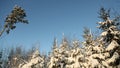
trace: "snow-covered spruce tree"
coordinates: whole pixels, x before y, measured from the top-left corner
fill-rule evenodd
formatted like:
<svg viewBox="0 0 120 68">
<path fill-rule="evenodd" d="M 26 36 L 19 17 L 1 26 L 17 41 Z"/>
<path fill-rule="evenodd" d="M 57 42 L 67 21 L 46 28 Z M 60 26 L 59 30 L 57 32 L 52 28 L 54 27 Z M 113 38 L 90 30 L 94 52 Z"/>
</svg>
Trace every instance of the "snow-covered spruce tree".
<svg viewBox="0 0 120 68">
<path fill-rule="evenodd" d="M 54 37 L 53 48 L 52 46 L 52 51 L 49 55 L 49 62 L 47 63 L 47 67 L 50 68 L 57 67 L 58 57 L 59 50 L 58 49 L 57 39 L 55 38 Z"/>
<path fill-rule="evenodd" d="M 93 36 L 90 30 L 91 29 L 89 29 L 85 27 L 83 33 L 84 31 L 83 38 L 85 39 L 83 43 L 83 47 L 85 52 L 84 55 L 87 56 L 91 55 L 92 53 L 92 48 L 94 47 L 93 42 L 94 44 L 93 37 Z"/>
<path fill-rule="evenodd" d="M 72 44 L 73 46 L 74 47 L 70 50 L 69 50 L 68 54 L 69 52 L 69 58 L 68 56 L 67 61 L 66 68 L 81 68 L 82 64 L 84 61 L 84 57 L 82 51 L 82 49 L 80 47 L 80 42 L 78 40 L 74 40 Z"/>
<path fill-rule="evenodd" d="M 103 8 L 101 8 L 100 11 L 100 18 L 104 21 L 102 22 L 97 23 L 99 24 L 99 28 L 103 31 L 101 34 L 102 38 L 101 39 L 102 42 L 104 42 L 105 52 L 106 53 L 109 55 L 104 54 L 104 57 L 107 57 L 103 60 L 106 60 L 102 62 L 105 67 L 112 68 L 117 68 L 117 67 L 120 63 L 119 64 L 120 60 L 120 55 L 119 53 L 120 49 L 119 51 L 120 45 L 120 29 L 118 28 L 120 25 L 119 20 L 120 18 L 119 17 L 115 17 L 115 19 L 111 20 L 110 19 L 110 10 L 106 10 Z"/>
<path fill-rule="evenodd" d="M 82 54 L 84 58 L 81 59 L 83 60 L 82 63 L 80 61 L 81 67 L 86 68 L 93 68 L 97 67 L 98 68 L 100 67 L 101 68 L 99 61 L 100 60 L 93 57 L 97 55 L 99 58 L 99 53 L 100 55 L 103 50 L 104 50 L 101 44 L 102 43 L 100 43 L 98 38 L 94 38 L 93 34 L 91 32 L 88 28 L 85 28 L 83 36 L 85 40 L 83 43 L 83 48 L 82 46 L 83 50 L 82 48 Z"/>
<path fill-rule="evenodd" d="M 70 45 L 67 38 L 63 36 L 62 43 L 60 44 L 59 51 L 59 57 L 58 55 L 59 59 L 60 67 L 62 68 L 66 68 L 67 60 L 68 56 L 69 58 L 70 52 Z"/>
<path fill-rule="evenodd" d="M 99 23 L 99 27 L 102 31 L 101 36 L 101 38 L 91 40 L 89 35 L 85 34 L 86 38 L 88 37 L 88 40 L 85 40 L 84 46 L 85 44 L 84 51 L 85 61 L 82 67 L 89 68 L 117 68 L 119 64 L 120 59 L 119 55 L 120 41 L 120 31 L 118 27 L 119 25 L 119 20 L 118 22 L 119 18 L 118 17 L 112 20 L 110 20 L 110 13 L 109 15 L 110 10 L 108 10 L 108 11 L 103 8 L 101 8 L 100 11 L 100 18 L 104 21 L 100 22 Z M 90 43 L 86 43 L 89 41 L 91 41 Z M 89 46 L 86 46 L 87 45 Z"/>
<path fill-rule="evenodd" d="M 54 40 L 53 49 L 52 54 L 51 52 L 50 59 L 48 64 L 48 68 L 65 68 L 65 67 L 67 63 L 66 64 L 66 60 L 68 57 L 69 52 L 68 54 L 69 50 L 69 45 L 67 39 L 64 37 L 63 36 L 62 42 L 58 48 L 57 44 L 58 45 L 56 40 Z"/>
<path fill-rule="evenodd" d="M 32 56 L 31 60 L 24 62 L 26 63 L 21 63 L 19 66 L 19 68 L 44 68 L 44 61 L 43 57 L 41 57 L 38 49 L 36 49 Z"/>
</svg>

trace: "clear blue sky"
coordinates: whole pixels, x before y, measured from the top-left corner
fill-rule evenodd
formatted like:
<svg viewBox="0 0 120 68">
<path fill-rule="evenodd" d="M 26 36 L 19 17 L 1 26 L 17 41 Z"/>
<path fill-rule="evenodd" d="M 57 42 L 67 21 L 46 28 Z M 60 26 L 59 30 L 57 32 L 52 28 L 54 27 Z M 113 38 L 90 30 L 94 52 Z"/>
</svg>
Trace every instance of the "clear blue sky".
<svg viewBox="0 0 120 68">
<path fill-rule="evenodd" d="M 91 28 L 92 32 L 96 30 L 96 22 L 97 22 L 101 19 L 98 19 L 98 11 L 100 7 L 111 8 L 117 11 L 119 10 L 120 2 L 119 0 L 0 0 L 0 24 L 2 24 L 3 25 L 6 15 L 8 15 L 16 4 L 24 8 L 27 14 L 27 19 L 29 20 L 29 24 L 28 25 L 22 24 L 17 24 L 17 28 L 15 30 L 11 31 L 9 35 L 4 34 L 0 40 L 0 47 L 2 48 L 7 47 L 7 48 L 15 46 L 20 46 L 21 44 L 23 48 L 27 49 L 31 47 L 33 45 L 39 44 L 40 46 L 40 50 L 42 51 L 46 51 L 46 52 L 50 51 L 50 50 L 52 46 L 54 37 L 55 37 L 58 39 L 59 43 L 62 38 L 62 33 L 66 34 L 64 35 L 71 39 L 76 38 L 80 40 L 82 40 L 82 38 L 81 36 L 83 32 L 83 27 L 87 26 L 85 27 Z"/>
</svg>

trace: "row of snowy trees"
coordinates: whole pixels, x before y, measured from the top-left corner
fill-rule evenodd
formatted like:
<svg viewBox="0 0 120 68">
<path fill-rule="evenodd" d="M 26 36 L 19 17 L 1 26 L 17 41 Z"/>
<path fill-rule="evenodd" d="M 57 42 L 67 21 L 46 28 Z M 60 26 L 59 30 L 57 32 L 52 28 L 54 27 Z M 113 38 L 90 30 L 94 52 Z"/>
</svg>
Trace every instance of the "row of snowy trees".
<svg viewBox="0 0 120 68">
<path fill-rule="evenodd" d="M 11 49 L 11 50 L 7 58 L 6 63 L 2 64 L 0 61 L 0 67 L 9 68 L 120 68 L 120 26 L 120 17 L 118 16 L 111 19 L 110 14 L 110 10 L 106 10 L 103 8 L 100 9 L 99 17 L 103 20 L 100 22 L 98 22 L 98 27 L 101 31 L 101 34 L 95 37 L 89 29 L 85 28 L 83 36 L 85 40 L 82 42 L 81 42 L 78 40 L 74 40 L 71 42 L 68 41 L 67 38 L 63 37 L 62 41 L 60 45 L 58 44 L 57 39 L 54 39 L 54 43 L 52 49 L 52 50 L 49 55 L 40 54 L 39 49 L 33 49 L 28 52 L 25 52 L 19 47 L 15 49 Z M 10 17 L 12 16 L 7 16 L 11 18 L 9 18 L 6 19 L 9 24 L 9 25 L 5 25 L 6 29 L 7 32 L 9 30 L 7 29 L 12 29 L 14 23 L 19 20 L 19 16 L 20 18 L 24 18 L 24 15 L 21 17 L 18 14 L 17 19 L 15 16 L 15 19 L 16 21 L 11 21 L 10 20 L 15 20 L 13 19 Z M 2 56 L 2 51 L 0 56 L 0 60 Z M 20 9 L 22 9 L 18 7 L 18 6 L 16 7 Z M 24 22 L 23 20 L 19 22 Z M 11 27 L 10 24 L 11 24 L 12 24 Z M 17 12 L 12 12 L 15 13 Z M 0 34 L 2 34 L 1 32 Z"/>
<path fill-rule="evenodd" d="M 28 61 L 28 63 L 22 64 L 24 65 L 19 68 L 119 68 L 120 66 L 120 38 L 119 17 L 115 17 L 115 18 L 111 20 L 110 13 L 110 11 L 103 8 L 101 8 L 100 12 L 100 16 L 99 16 L 102 20 L 102 22 L 98 22 L 98 28 L 101 29 L 102 32 L 101 32 L 100 36 L 94 37 L 94 36 L 90 31 L 89 29 L 85 29 L 83 36 L 85 39 L 85 41 L 81 42 L 78 40 L 76 40 L 72 41 L 72 44 L 64 37 L 61 44 L 59 45 L 58 46 L 57 41 L 55 38 L 53 46 L 51 53 L 50 53 L 47 58 L 39 56 L 38 57 L 39 52 L 35 57 Z M 35 55 L 33 52 L 33 56 Z M 34 60 L 33 62 L 31 61 Z M 38 58 L 40 59 L 37 59 Z M 35 67 L 32 67 L 33 66 Z"/>
</svg>

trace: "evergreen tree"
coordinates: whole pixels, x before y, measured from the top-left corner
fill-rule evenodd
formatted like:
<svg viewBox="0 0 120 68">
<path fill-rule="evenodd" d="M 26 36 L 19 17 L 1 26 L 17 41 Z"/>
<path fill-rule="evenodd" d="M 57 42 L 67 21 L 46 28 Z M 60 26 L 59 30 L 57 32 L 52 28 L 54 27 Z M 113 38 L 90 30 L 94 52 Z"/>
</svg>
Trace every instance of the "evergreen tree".
<svg viewBox="0 0 120 68">
<path fill-rule="evenodd" d="M 118 28 L 119 24 L 120 23 L 116 20 L 120 19 L 116 17 L 115 19 L 111 20 L 110 19 L 110 12 L 109 14 L 110 10 L 106 10 L 103 8 L 101 8 L 100 16 L 103 20 L 103 22 L 99 22 L 99 26 L 100 24 L 99 28 L 103 31 L 101 34 L 102 38 L 102 42 L 104 42 L 105 50 L 106 53 L 109 53 L 110 56 L 106 58 L 106 60 L 104 64 L 106 64 L 106 67 L 112 67 L 110 68 L 116 67 L 114 68 L 118 67 L 116 66 L 119 65 L 119 60 L 120 62 L 119 58 L 120 59 L 119 51 L 118 53 L 120 46 L 120 29 Z"/>
<path fill-rule="evenodd" d="M 6 17 L 4 26 L 2 30 L 0 32 L 0 37 L 4 32 L 5 30 L 8 35 L 11 29 L 12 30 L 16 28 L 15 24 L 17 23 L 21 23 L 19 22 L 28 24 L 28 21 L 25 19 L 26 15 L 25 10 L 18 6 L 15 6 L 9 15 Z"/>
<path fill-rule="evenodd" d="M 86 27 L 84 27 L 84 31 L 82 32 L 84 32 L 83 37 L 85 40 L 85 42 L 83 42 L 85 46 L 88 46 L 92 44 L 93 40 L 93 36 L 90 29 Z"/>
</svg>

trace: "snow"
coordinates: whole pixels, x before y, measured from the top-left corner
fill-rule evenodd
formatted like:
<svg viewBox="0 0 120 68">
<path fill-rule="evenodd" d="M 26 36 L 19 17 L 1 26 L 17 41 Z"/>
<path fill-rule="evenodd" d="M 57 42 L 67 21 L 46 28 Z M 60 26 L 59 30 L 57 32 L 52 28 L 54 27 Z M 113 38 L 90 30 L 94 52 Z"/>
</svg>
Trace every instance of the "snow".
<svg viewBox="0 0 120 68">
<path fill-rule="evenodd" d="M 106 51 L 110 51 L 116 49 L 119 45 L 114 39 L 108 46 L 106 49 Z"/>
<path fill-rule="evenodd" d="M 30 68 L 34 65 L 37 65 L 40 67 L 43 67 L 44 63 L 43 65 L 44 61 L 44 59 L 40 57 L 40 54 L 38 49 L 33 53 L 32 58 L 32 59 L 25 64 L 21 64 L 20 63 L 19 68 Z M 38 64 L 39 64 L 40 65 L 38 65 Z"/>
<path fill-rule="evenodd" d="M 106 31 L 104 32 L 103 33 L 102 31 L 101 36 L 103 36 L 103 37 L 107 35 L 109 33 Z"/>
<path fill-rule="evenodd" d="M 115 62 L 119 57 L 119 55 L 116 51 L 111 58 L 107 60 L 106 59 L 106 64 L 107 62 L 110 66 L 110 64 Z"/>
</svg>

